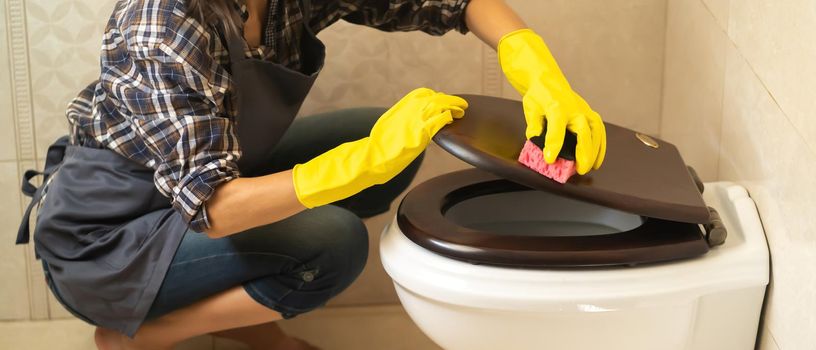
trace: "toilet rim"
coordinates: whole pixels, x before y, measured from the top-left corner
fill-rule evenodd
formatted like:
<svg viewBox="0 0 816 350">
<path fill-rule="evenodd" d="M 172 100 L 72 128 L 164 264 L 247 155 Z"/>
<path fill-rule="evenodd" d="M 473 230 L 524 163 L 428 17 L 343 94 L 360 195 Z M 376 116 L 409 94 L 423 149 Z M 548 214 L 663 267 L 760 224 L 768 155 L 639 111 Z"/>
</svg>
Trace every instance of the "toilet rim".
<svg viewBox="0 0 816 350">
<path fill-rule="evenodd" d="M 484 195 L 517 191 L 533 190 L 527 187 L 499 177 L 478 169 L 468 169 L 435 177 L 417 186 L 407 194 L 400 204 L 396 221 L 404 235 L 419 246 L 446 257 L 479 264 L 522 267 L 540 267 L 553 266 L 568 267 L 640 264 L 688 258 L 705 254 L 709 248 L 698 224 L 685 223 L 645 217 L 642 225 L 631 230 L 609 234 L 593 236 L 527 236 L 498 234 L 461 226 L 445 217 L 444 213 L 455 204 Z"/>
<path fill-rule="evenodd" d="M 655 303 L 674 302 L 686 302 L 719 289 L 724 285 L 740 288 L 760 283 L 751 274 L 733 274 L 711 266 L 738 266 L 748 271 L 768 266 L 757 264 L 745 258 L 756 253 L 748 250 L 743 244 L 730 254 L 696 258 L 660 264 L 647 264 L 634 266 L 590 267 L 578 270 L 571 268 L 533 269 L 470 263 L 442 256 L 417 245 L 400 232 L 395 218 L 384 231 L 380 241 L 380 256 L 384 269 L 392 279 L 398 292 L 407 292 L 413 295 L 443 303 L 476 308 L 513 311 L 564 311 L 565 306 L 575 307 L 576 312 L 589 305 L 610 311 L 617 309 L 651 306 Z M 707 281 L 707 283 L 689 283 L 689 281 Z"/>
</svg>

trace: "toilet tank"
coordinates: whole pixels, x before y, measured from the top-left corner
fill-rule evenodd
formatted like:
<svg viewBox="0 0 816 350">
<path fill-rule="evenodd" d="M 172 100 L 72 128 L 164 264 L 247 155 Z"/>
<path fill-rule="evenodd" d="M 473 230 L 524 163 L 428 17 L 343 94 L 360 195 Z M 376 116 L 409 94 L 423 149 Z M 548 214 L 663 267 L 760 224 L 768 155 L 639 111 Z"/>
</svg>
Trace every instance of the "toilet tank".
<svg viewBox="0 0 816 350">
<path fill-rule="evenodd" d="M 406 310 L 419 327 L 442 347 L 448 349 L 585 349 L 738 350 L 753 349 L 769 274 L 769 256 L 763 230 L 754 204 L 743 187 L 730 183 L 706 183 L 705 202 L 719 212 L 728 233 L 727 241 L 700 257 L 664 263 L 598 268 L 528 269 L 475 265 L 439 256 L 414 244 L 401 233 L 395 222 L 385 229 L 381 243 L 383 265 L 394 280 L 397 291 Z"/>
</svg>

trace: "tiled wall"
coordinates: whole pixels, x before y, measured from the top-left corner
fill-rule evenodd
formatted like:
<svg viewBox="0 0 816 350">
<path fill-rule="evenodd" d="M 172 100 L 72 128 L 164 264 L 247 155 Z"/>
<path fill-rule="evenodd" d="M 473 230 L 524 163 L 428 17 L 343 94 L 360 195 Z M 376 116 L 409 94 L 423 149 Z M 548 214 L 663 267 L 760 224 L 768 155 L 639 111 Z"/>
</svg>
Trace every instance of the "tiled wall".
<svg viewBox="0 0 816 350">
<path fill-rule="evenodd" d="M 0 203 L 4 204 L 0 216 L 0 274 L 4 279 L 0 294 L 0 320 L 63 318 L 69 316 L 50 296 L 45 289 L 41 270 L 34 260 L 31 247 L 12 245 L 22 206 L 28 202 L 18 191 L 21 171 L 40 163 L 48 144 L 67 130 L 63 112 L 69 100 L 97 74 L 97 57 L 102 29 L 114 0 L 0 0 Z M 547 40 L 572 84 L 608 120 L 654 134 L 658 133 L 662 76 L 666 0 L 622 0 L 611 2 L 588 0 L 564 0 L 536 1 L 510 0 L 510 4 Z M 420 33 L 386 33 L 341 22 L 319 35 L 327 45 L 329 57 L 326 67 L 303 109 L 304 114 L 351 106 L 370 105 L 388 106 L 415 87 L 425 86 L 451 93 L 479 93 L 519 98 L 499 72 L 494 52 L 472 35 L 463 36 L 453 32 L 439 39 Z M 374 304 L 396 302 L 391 283 L 382 270 L 376 250 L 379 232 L 392 213 L 369 220 L 372 251 L 368 268 L 355 285 L 335 302 L 343 304 Z M 418 180 L 466 166 L 432 145 Z"/>
<path fill-rule="evenodd" d="M 736 181 L 746 186 L 759 209 L 768 240 L 772 259 L 772 277 L 761 330 L 760 348 L 771 350 L 813 349 L 816 344 L 816 254 L 816 140 L 816 2 L 809 0 L 668 0 L 665 76 L 661 135 L 679 146 L 685 158 L 695 166 L 705 178 Z"/>
</svg>

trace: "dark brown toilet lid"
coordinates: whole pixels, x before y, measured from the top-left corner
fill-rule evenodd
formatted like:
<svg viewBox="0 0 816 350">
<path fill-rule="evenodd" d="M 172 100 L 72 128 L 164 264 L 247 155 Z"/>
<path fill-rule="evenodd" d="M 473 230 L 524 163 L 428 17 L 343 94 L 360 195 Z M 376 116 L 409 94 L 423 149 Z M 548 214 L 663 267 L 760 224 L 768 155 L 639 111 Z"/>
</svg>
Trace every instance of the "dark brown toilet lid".
<svg viewBox="0 0 816 350">
<path fill-rule="evenodd" d="M 504 178 L 539 190 L 543 190 L 648 217 L 682 222 L 705 223 L 709 221 L 709 212 L 696 185 L 676 147 L 666 141 L 640 134 L 632 130 L 605 122 L 607 137 L 607 151 L 605 161 L 599 170 L 590 171 L 587 175 L 576 175 L 563 185 L 545 177 L 517 162 L 518 155 L 525 141 L 525 123 L 521 102 L 493 97 L 473 95 L 459 95 L 469 102 L 465 117 L 443 128 L 434 138 L 435 142 L 447 151 L 470 164 Z M 652 141 L 657 143 L 657 148 L 646 145 Z"/>
</svg>

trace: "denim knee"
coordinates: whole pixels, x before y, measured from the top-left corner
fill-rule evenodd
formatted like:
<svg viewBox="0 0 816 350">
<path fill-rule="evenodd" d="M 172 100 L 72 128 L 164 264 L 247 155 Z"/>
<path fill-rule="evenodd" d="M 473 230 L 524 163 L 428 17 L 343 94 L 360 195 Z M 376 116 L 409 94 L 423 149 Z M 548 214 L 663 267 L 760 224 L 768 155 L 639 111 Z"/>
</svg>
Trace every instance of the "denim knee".
<svg viewBox="0 0 816 350">
<path fill-rule="evenodd" d="M 333 284 L 334 290 L 332 297 L 338 294 L 348 287 L 361 273 L 367 261 L 369 246 L 369 238 L 367 230 L 361 219 L 348 210 L 334 206 L 325 206 L 323 215 L 328 216 L 326 224 L 333 228 L 341 227 L 344 229 L 328 229 L 324 232 L 330 232 L 330 235 L 320 236 L 326 240 L 322 242 L 323 249 L 326 253 L 322 255 L 312 263 L 323 270 L 322 276 L 314 276 L 329 279 L 329 283 Z"/>
<path fill-rule="evenodd" d="M 286 319 L 324 305 L 331 299 L 347 288 L 361 273 L 366 263 L 368 254 L 368 236 L 366 228 L 359 218 L 347 210 L 332 205 L 312 209 L 313 214 L 309 226 L 303 228 L 309 232 L 302 232 L 304 239 L 300 252 L 292 252 L 296 255 L 301 255 L 302 264 L 283 275 L 273 275 L 249 282 L 244 285 L 248 293 L 259 302 L 275 310 L 279 310 Z"/>
</svg>

